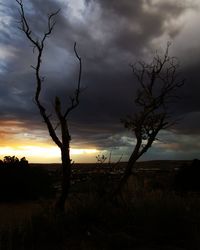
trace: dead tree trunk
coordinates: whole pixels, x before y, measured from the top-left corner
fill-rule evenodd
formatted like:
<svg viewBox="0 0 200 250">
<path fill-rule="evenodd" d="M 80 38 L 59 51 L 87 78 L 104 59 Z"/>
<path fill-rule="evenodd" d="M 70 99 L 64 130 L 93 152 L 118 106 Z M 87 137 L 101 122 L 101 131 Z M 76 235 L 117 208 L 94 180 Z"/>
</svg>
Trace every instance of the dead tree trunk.
<svg viewBox="0 0 200 250">
<path fill-rule="evenodd" d="M 65 202 L 68 196 L 71 182 L 71 168 L 70 149 L 70 138 L 71 140 L 68 130 L 67 123 L 65 119 L 61 119 L 61 123 L 62 137 L 62 145 L 60 150 L 61 150 L 62 170 L 61 192 L 61 193 L 55 205 L 56 210 L 59 211 L 63 212 L 65 209 Z"/>
<path fill-rule="evenodd" d="M 16 0 L 20 8 L 21 25 L 20 29 L 23 31 L 28 39 L 32 44 L 34 48 L 37 52 L 37 60 L 36 65 L 31 67 L 35 70 L 36 84 L 35 101 L 41 115 L 47 127 L 50 136 L 55 144 L 59 147 L 61 152 L 62 170 L 61 193 L 56 203 L 56 209 L 63 212 L 65 207 L 65 202 L 68 196 L 70 187 L 71 171 L 70 146 L 71 137 L 69 132 L 68 125 L 68 117 L 71 112 L 79 105 L 79 100 L 81 80 L 82 68 L 82 62 L 76 50 L 76 43 L 74 43 L 74 51 L 75 55 L 78 60 L 79 64 L 79 70 L 77 86 L 73 97 L 70 97 L 71 104 L 69 106 L 64 112 L 61 107 L 61 103 L 59 97 L 55 96 L 55 102 L 54 106 L 55 112 L 57 118 L 57 122 L 55 127 L 50 119 L 51 115 L 47 115 L 46 109 L 40 99 L 41 90 L 42 88 L 43 78 L 40 73 L 43 53 L 45 45 L 45 41 L 47 37 L 51 34 L 55 24 L 55 21 L 53 21 L 54 16 L 58 14 L 59 11 L 57 11 L 49 15 L 48 14 L 47 25 L 48 29 L 47 30 L 40 39 L 34 38 L 33 34 L 31 30 L 28 22 L 25 15 L 24 8 L 22 0 Z M 58 128 L 60 129 L 60 133 L 56 133 Z"/>
<path fill-rule="evenodd" d="M 57 200 L 56 204 L 55 205 L 56 210 L 59 211 L 63 212 L 65 209 L 65 202 L 68 196 L 70 188 L 71 176 L 71 162 L 69 154 L 69 147 L 68 149 L 64 147 L 65 148 L 61 149 L 62 167 L 62 176 L 61 189 L 61 193 Z"/>
</svg>

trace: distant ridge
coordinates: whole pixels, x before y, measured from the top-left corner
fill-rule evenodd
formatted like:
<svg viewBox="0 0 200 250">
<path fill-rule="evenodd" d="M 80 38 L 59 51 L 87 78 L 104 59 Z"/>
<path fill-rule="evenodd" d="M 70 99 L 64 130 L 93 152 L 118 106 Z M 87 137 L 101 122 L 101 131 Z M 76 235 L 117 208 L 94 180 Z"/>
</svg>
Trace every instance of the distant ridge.
<svg viewBox="0 0 200 250">
<path fill-rule="evenodd" d="M 158 169 L 163 170 L 167 170 L 169 171 L 180 167 L 184 165 L 190 165 L 192 162 L 192 160 L 149 160 L 151 161 L 147 161 L 137 162 L 136 167 L 136 168 L 145 170 Z M 107 168 L 111 167 L 122 168 L 122 169 L 126 166 L 126 162 L 121 162 L 117 164 L 113 163 L 109 164 L 107 163 L 103 164 L 95 163 L 75 163 L 73 167 L 73 168 L 80 169 L 80 170 L 84 168 L 84 171 L 89 171 L 93 170 L 97 168 Z M 61 164 L 57 163 L 30 163 L 30 167 L 39 167 L 47 169 L 49 171 L 55 171 L 60 169 L 61 168 Z"/>
</svg>

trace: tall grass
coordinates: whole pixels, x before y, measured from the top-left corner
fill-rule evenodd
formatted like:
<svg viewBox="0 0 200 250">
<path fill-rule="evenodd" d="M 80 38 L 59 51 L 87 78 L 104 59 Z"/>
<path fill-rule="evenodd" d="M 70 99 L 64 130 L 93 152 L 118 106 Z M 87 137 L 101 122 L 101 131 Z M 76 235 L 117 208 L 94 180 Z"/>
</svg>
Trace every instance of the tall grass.
<svg viewBox="0 0 200 250">
<path fill-rule="evenodd" d="M 200 197 L 180 197 L 173 193 L 167 194 L 163 194 L 156 192 L 150 193 L 144 193 L 140 196 L 124 199 L 117 203 L 113 203 L 109 201 L 103 201 L 92 193 L 85 193 L 81 195 L 71 195 L 66 208 L 66 214 L 62 215 L 55 214 L 52 206 L 48 204 L 40 210 L 40 212 L 31 216 L 30 220 L 24 221 L 22 223 L 14 224 L 8 227 L 1 228 L 0 239 L 0 250 L 6 250 L 53 249 L 57 250 L 62 249 L 106 249 L 121 249 L 179 249 L 196 250 L 200 249 Z"/>
</svg>

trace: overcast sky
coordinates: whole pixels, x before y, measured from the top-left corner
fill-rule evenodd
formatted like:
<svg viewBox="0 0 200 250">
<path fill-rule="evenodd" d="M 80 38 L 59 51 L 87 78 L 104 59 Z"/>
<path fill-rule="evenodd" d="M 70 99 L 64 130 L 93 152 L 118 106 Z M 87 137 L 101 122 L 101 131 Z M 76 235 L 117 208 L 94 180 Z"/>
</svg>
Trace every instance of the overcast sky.
<svg viewBox="0 0 200 250">
<path fill-rule="evenodd" d="M 186 84 L 180 91 L 181 100 L 171 107 L 176 118 L 180 118 L 179 124 L 159 134 L 160 141 L 155 143 L 151 150 L 142 159 L 191 159 L 199 157 L 200 145 L 200 103 L 199 99 L 200 91 L 200 2 L 196 0 L 122 0 L 28 0 L 24 0 L 24 8 L 34 36 L 39 38 L 46 29 L 47 14 L 60 9 L 59 14 L 56 18 L 56 25 L 46 44 L 42 64 L 42 73 L 45 77 L 42 93 L 42 97 L 51 114 L 55 96 L 61 96 L 62 102 L 67 105 L 77 81 L 78 73 L 78 64 L 73 52 L 73 43 L 77 41 L 77 49 L 82 58 L 83 66 L 82 85 L 84 89 L 80 99 L 80 105 L 69 118 L 72 141 L 72 147 L 81 149 L 88 148 L 100 150 L 104 153 L 112 152 L 115 159 L 123 153 L 126 161 L 134 145 L 134 136 L 124 129 L 119 119 L 134 112 L 134 99 L 137 83 L 128 64 L 141 60 L 148 60 L 157 51 L 161 54 L 165 49 L 168 41 L 172 42 L 170 49 L 170 55 L 178 57 L 180 64 L 180 76 L 186 79 Z M 14 143 L 19 146 L 29 146 L 36 143 L 53 145 L 37 108 L 33 101 L 35 86 L 34 70 L 29 65 L 34 65 L 36 57 L 30 43 L 18 28 L 19 15 L 17 3 L 13 0 L 0 0 L 0 133 L 1 137 L 0 148 L 2 150 Z M 95 155 L 90 156 L 82 156 L 85 162 L 95 160 Z"/>
</svg>

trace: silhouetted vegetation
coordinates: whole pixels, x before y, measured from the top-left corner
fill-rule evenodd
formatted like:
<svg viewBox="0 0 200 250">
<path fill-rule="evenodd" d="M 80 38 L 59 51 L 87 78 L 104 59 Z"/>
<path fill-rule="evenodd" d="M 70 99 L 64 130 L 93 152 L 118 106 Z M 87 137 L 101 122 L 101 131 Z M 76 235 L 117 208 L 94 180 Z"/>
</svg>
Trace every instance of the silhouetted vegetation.
<svg viewBox="0 0 200 250">
<path fill-rule="evenodd" d="M 44 197 L 51 197 L 55 193 L 54 191 L 52 178 L 46 170 L 41 168 L 33 168 L 29 167 L 28 162 L 24 157 L 20 160 L 14 156 L 5 156 L 3 160 L 0 161 L 0 201 L 12 201 L 33 200 L 38 199 Z"/>
<path fill-rule="evenodd" d="M 148 63 L 141 61 L 137 64 L 131 66 L 134 74 L 139 84 L 139 87 L 136 94 L 135 104 L 138 109 L 132 116 L 130 115 L 120 121 L 124 124 L 125 128 L 133 132 L 136 142 L 134 146 L 125 171 L 119 185 L 116 190 L 115 194 L 119 193 L 126 183 L 131 174 L 136 162 L 143 154 L 147 152 L 157 138 L 158 133 L 163 129 L 165 129 L 173 125 L 175 121 L 171 117 L 169 106 L 176 98 L 178 89 L 184 84 L 184 80 L 178 78 L 178 73 L 179 63 L 175 57 L 170 57 L 168 52 L 170 44 L 168 43 L 164 56 L 157 54 L 153 57 L 152 62 Z"/>
<path fill-rule="evenodd" d="M 181 166 L 175 177 L 174 183 L 175 187 L 175 190 L 183 194 L 189 192 L 200 192 L 200 160 L 196 159 L 195 158 L 190 166 Z"/>
<path fill-rule="evenodd" d="M 113 249 L 117 250 L 126 249 L 164 249 L 173 250 L 177 249 L 192 250 L 198 250 L 199 245 L 200 223 L 200 197 L 194 193 L 189 196 L 181 196 L 167 187 L 172 175 L 171 173 L 176 173 L 174 167 L 179 167 L 181 163 L 168 161 L 165 163 L 160 162 L 140 163 L 137 165 L 141 172 L 135 172 L 134 177 L 136 179 L 129 180 L 129 186 L 116 203 L 106 198 L 105 194 L 118 181 L 121 174 L 119 166 L 114 164 L 109 165 L 103 164 L 100 169 L 97 163 L 90 166 L 81 166 L 81 164 L 74 169 L 72 181 L 74 182 L 66 205 L 66 213 L 60 214 L 55 213 L 54 208 L 54 200 L 44 200 L 40 203 L 41 207 L 28 219 L 11 224 L 5 225 L 0 223 L 0 249 L 6 250 L 39 249 L 61 249 L 65 250 L 84 249 Z M 27 170 L 32 169 L 32 171 L 37 168 L 23 167 L 11 167 L 11 164 L 8 168 L 4 166 L 1 169 L 16 170 L 15 175 L 19 169 Z M 161 172 L 158 170 L 153 172 L 150 168 L 160 167 L 161 171 L 163 165 L 166 171 Z M 38 172 L 36 183 L 40 183 L 41 172 Z M 15 159 L 14 163 L 19 161 L 14 157 L 10 157 L 6 159 Z M 163 186 L 155 185 L 157 179 Z M 143 184 L 138 183 L 136 178 L 141 179 Z M 169 175 L 166 175 L 167 167 L 168 166 Z M 193 164 L 196 169 L 197 160 Z M 38 192 L 41 192 L 42 188 L 38 187 Z M 149 171 L 143 171 L 145 166 Z M 191 162 L 185 162 L 189 165 Z"/>
<path fill-rule="evenodd" d="M 107 161 L 107 157 L 103 154 L 101 155 L 97 155 L 96 158 L 98 164 L 102 164 L 105 163 L 106 159 Z"/>
<path fill-rule="evenodd" d="M 65 201 L 69 193 L 69 189 L 71 184 L 71 168 L 70 149 L 70 145 L 71 137 L 69 129 L 68 120 L 69 116 L 74 109 L 78 107 L 79 103 L 79 98 L 81 90 L 82 61 L 76 49 L 76 41 L 74 44 L 74 50 L 75 56 L 78 61 L 79 65 L 79 70 L 77 83 L 77 87 L 74 92 L 74 95 L 69 97 L 70 103 L 67 108 L 62 107 L 61 101 L 59 97 L 55 95 L 54 108 L 55 114 L 55 118 L 53 119 L 47 113 L 46 108 L 41 100 L 41 96 L 40 96 L 43 84 L 44 78 L 41 74 L 41 67 L 43 54 L 45 46 L 46 39 L 50 36 L 56 23 L 54 18 L 59 12 L 59 10 L 52 13 L 48 15 L 47 22 L 47 29 L 40 38 L 35 37 L 32 31 L 26 16 L 25 13 L 23 2 L 22 0 L 16 0 L 19 6 L 20 20 L 20 28 L 33 46 L 33 51 L 37 51 L 36 61 L 36 65 L 31 67 L 35 70 L 36 87 L 35 94 L 35 101 L 39 111 L 45 123 L 51 138 L 61 151 L 62 171 L 62 179 L 61 192 L 56 204 L 56 209 L 60 211 L 64 211 Z M 56 118 L 57 122 L 55 123 Z"/>
<path fill-rule="evenodd" d="M 17 157 L 13 156 L 5 156 L 3 160 L 0 160 L 0 167 L 3 168 L 16 168 L 14 167 L 19 168 L 19 167 L 21 168 L 28 167 L 29 163 L 28 165 L 28 162 L 25 157 L 24 157 L 19 160 Z"/>
<path fill-rule="evenodd" d="M 112 249 L 116 250 L 127 249 L 150 249 L 157 250 L 164 249 L 173 250 L 177 249 L 192 250 L 197 250 L 199 246 L 200 222 L 199 216 L 200 206 L 200 201 L 194 198 L 186 199 L 170 195 L 163 197 L 154 193 L 146 194 L 132 200 L 125 200 L 116 206 L 108 201 L 103 203 L 89 194 L 83 197 L 70 197 L 68 204 L 68 213 L 61 217 L 56 215 L 51 207 L 47 207 L 38 214 L 31 217 L 29 221 L 23 223 L 11 228 L 0 228 L 0 249 L 7 250 L 13 249 L 17 250 L 28 249 L 53 249 L 65 249 L 69 250 L 80 249 L 100 249 Z"/>
<path fill-rule="evenodd" d="M 125 128 L 133 132 L 136 142 L 128 162 L 123 169 L 117 166 L 122 156 L 116 164 L 111 164 L 111 156 L 101 155 L 96 156 L 96 169 L 84 173 L 78 169 L 73 169 L 70 157 L 70 146 L 71 136 L 68 124 L 69 115 L 79 104 L 79 98 L 81 90 L 82 61 L 76 49 L 76 43 L 74 43 L 74 52 L 79 64 L 79 71 L 77 85 L 74 95 L 70 97 L 70 102 L 67 108 L 62 107 L 61 99 L 55 95 L 54 106 L 54 115 L 49 115 L 46 107 L 41 99 L 44 78 L 41 74 L 42 61 L 46 40 L 52 33 L 55 23 L 54 18 L 59 11 L 49 14 L 47 18 L 47 30 L 39 37 L 35 37 L 36 32 L 32 31 L 25 13 L 22 0 L 16 0 L 19 7 L 21 29 L 31 43 L 36 54 L 36 65 L 31 67 L 35 70 L 36 87 L 34 100 L 47 127 L 49 134 L 53 141 L 60 148 L 62 164 L 62 174 L 58 171 L 51 174 L 42 168 L 31 168 L 25 158 L 19 159 L 14 156 L 6 156 L 0 163 L 0 201 L 19 201 L 36 200 L 43 197 L 48 198 L 55 194 L 55 185 L 60 195 L 51 200 L 51 204 L 46 200 L 46 208 L 31 216 L 28 221 L 9 227 L 0 225 L 0 249 L 43 249 L 88 249 L 120 249 L 174 249 L 197 250 L 199 246 L 200 222 L 200 200 L 198 196 L 179 196 L 175 191 L 200 191 L 199 176 L 199 161 L 194 161 L 191 167 L 183 167 L 175 174 L 174 169 L 167 175 L 160 171 L 148 173 L 144 171 L 132 171 L 139 158 L 148 151 L 155 141 L 160 130 L 165 129 L 174 124 L 169 111 L 169 106 L 178 89 L 184 84 L 183 79 L 179 80 L 177 72 L 179 65 L 176 59 L 168 55 L 169 43 L 163 56 L 156 54 L 150 63 L 140 62 L 136 65 L 131 65 L 134 75 L 140 84 L 136 94 L 135 103 L 137 107 L 136 113 L 121 120 Z M 175 175 L 175 190 L 174 190 L 171 184 Z M 57 209 L 63 213 L 55 213 L 55 203 Z M 64 203 L 68 197 L 68 203 Z M 129 177 L 133 179 L 128 181 Z"/>
</svg>

